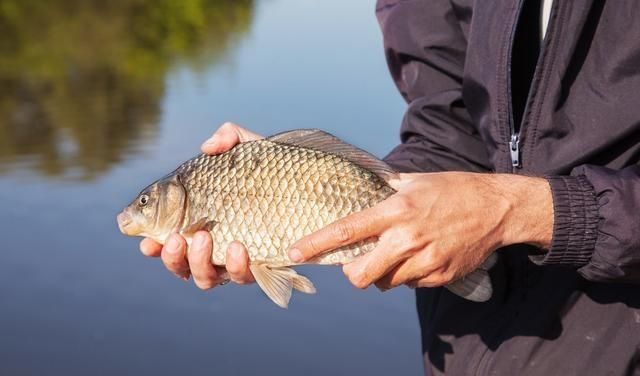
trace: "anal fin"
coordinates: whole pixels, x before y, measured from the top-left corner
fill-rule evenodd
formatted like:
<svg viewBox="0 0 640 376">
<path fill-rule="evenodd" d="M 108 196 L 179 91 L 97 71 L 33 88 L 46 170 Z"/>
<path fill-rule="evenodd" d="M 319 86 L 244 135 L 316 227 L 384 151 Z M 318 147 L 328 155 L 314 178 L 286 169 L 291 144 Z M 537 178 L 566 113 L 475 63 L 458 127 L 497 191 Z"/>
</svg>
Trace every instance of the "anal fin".
<svg viewBox="0 0 640 376">
<path fill-rule="evenodd" d="M 271 268 L 265 264 L 251 264 L 250 269 L 256 281 L 261 288 L 270 299 L 279 306 L 286 309 L 292 294 L 292 290 L 295 289 L 302 292 L 311 294 L 316 292 L 312 282 L 307 278 L 296 273 L 293 269 L 285 267 L 279 268 Z"/>
</svg>

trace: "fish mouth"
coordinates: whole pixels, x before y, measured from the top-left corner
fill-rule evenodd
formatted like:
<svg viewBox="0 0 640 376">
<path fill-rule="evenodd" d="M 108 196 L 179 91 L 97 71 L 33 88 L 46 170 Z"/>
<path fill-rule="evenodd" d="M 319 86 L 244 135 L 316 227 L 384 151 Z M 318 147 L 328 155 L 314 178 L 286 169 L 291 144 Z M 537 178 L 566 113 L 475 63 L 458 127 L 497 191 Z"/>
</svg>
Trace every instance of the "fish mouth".
<svg viewBox="0 0 640 376">
<path fill-rule="evenodd" d="M 126 209 L 117 215 L 117 220 L 118 226 L 122 234 L 129 235 L 130 233 L 130 227 L 133 221 L 132 217 Z"/>
</svg>

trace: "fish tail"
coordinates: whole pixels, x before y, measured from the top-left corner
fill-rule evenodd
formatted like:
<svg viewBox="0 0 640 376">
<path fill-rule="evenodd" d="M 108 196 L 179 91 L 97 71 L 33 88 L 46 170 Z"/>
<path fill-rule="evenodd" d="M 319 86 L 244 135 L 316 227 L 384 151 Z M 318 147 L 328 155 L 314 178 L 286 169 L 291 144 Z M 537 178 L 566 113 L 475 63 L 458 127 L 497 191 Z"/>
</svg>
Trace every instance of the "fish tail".
<svg viewBox="0 0 640 376">
<path fill-rule="evenodd" d="M 484 302 L 490 299 L 493 293 L 493 289 L 491 279 L 488 271 L 497 262 L 498 256 L 494 253 L 489 256 L 481 266 L 481 267 L 468 275 L 452 283 L 445 286 L 448 290 L 457 295 L 468 300 L 476 302 Z"/>
</svg>

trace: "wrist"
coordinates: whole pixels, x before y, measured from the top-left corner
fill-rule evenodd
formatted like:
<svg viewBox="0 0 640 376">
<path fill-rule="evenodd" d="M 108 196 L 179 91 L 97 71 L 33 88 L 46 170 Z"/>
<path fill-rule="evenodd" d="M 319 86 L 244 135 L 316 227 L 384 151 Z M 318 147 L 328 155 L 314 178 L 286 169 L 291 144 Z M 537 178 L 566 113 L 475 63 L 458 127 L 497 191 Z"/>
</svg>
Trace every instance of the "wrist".
<svg viewBox="0 0 640 376">
<path fill-rule="evenodd" d="M 499 183 L 496 191 L 500 198 L 508 203 L 508 208 L 503 223 L 503 245 L 518 244 L 530 244 L 545 249 L 550 248 L 553 232 L 553 200 L 551 191 L 548 181 L 543 178 L 509 174 L 497 174 L 495 176 Z"/>
</svg>

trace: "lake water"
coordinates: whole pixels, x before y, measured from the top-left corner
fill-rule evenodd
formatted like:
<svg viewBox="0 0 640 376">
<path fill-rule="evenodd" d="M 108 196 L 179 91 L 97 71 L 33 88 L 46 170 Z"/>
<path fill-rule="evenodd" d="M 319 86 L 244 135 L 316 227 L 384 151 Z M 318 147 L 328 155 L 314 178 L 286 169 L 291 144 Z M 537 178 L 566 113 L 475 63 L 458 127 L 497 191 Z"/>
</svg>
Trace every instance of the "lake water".
<svg viewBox="0 0 640 376">
<path fill-rule="evenodd" d="M 422 373 L 418 327 L 412 291 L 401 287 L 383 294 L 373 288 L 363 292 L 350 286 L 338 267 L 304 267 L 302 272 L 316 283 L 317 295 L 294 294 L 289 310 L 278 309 L 256 286 L 226 286 L 205 292 L 168 274 L 158 259 L 145 258 L 138 250 L 138 240 L 120 235 L 114 216 L 146 185 L 198 152 L 200 143 L 223 122 L 230 119 L 264 135 L 294 128 L 322 128 L 381 157 L 397 143 L 403 104 L 387 72 L 372 1 L 358 0 L 209 0 L 116 0 L 107 2 L 60 0 L 37 2 L 0 0 L 0 219 L 2 239 L 0 267 L 0 375 L 406 375 Z"/>
</svg>

